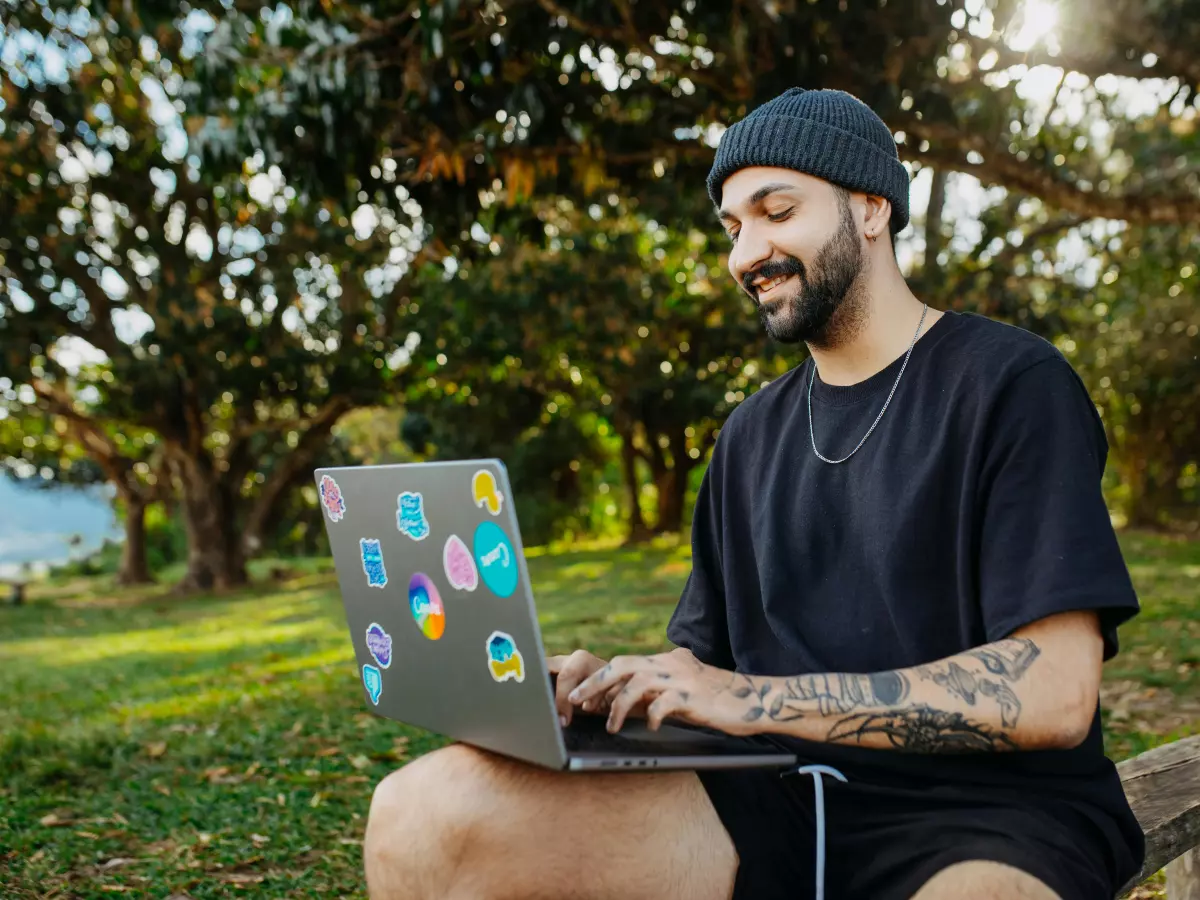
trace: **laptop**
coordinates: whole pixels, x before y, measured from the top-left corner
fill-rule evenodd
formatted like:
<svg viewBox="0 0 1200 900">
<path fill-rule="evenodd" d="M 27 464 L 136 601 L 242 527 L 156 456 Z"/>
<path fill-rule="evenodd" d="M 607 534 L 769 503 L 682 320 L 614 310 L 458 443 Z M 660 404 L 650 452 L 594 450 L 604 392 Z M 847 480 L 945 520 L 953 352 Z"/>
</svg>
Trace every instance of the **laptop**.
<svg viewBox="0 0 1200 900">
<path fill-rule="evenodd" d="M 554 702 L 554 682 L 548 670 L 506 468 L 497 459 L 393 465 L 320 468 L 315 478 L 367 707 L 372 712 L 530 763 L 566 771 L 783 767 L 796 763 L 796 755 L 710 729 L 665 722 L 656 733 L 640 719 L 628 719 L 617 735 L 605 731 L 606 716 L 585 714 L 577 708 L 568 727 L 562 728 Z"/>
</svg>

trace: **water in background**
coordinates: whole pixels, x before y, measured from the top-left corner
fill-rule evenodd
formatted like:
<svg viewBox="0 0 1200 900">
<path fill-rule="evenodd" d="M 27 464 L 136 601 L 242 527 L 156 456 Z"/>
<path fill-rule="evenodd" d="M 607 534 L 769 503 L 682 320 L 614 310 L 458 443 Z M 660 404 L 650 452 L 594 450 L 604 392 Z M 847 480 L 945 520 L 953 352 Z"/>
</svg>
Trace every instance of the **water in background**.
<svg viewBox="0 0 1200 900">
<path fill-rule="evenodd" d="M 100 547 L 105 539 L 120 540 L 122 533 L 111 506 L 106 488 L 60 488 L 37 490 L 21 486 L 9 478 L 0 475 L 0 578 L 18 575 L 22 563 L 35 563 L 35 571 L 44 569 L 48 564 L 65 562 L 71 553 L 80 556 Z M 67 542 L 74 535 L 81 535 L 83 544 L 73 550 Z"/>
</svg>

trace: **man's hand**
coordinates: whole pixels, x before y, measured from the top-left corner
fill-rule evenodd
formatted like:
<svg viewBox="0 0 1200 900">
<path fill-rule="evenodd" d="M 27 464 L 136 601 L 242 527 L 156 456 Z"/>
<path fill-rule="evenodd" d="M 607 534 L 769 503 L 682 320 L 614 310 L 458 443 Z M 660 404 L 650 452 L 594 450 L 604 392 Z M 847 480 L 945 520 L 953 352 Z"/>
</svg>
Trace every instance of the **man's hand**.
<svg viewBox="0 0 1200 900">
<path fill-rule="evenodd" d="M 567 697 L 570 692 L 588 677 L 605 666 L 605 661 L 584 650 L 577 650 L 569 655 L 560 655 L 547 657 L 548 672 L 557 676 L 555 703 L 563 728 L 570 724 L 573 714 L 574 707 Z M 604 697 L 582 705 L 585 712 L 600 712 L 604 707 Z"/>
<path fill-rule="evenodd" d="M 735 696 L 734 673 L 701 663 L 688 649 L 680 648 L 667 653 L 648 656 L 618 656 L 584 680 L 567 697 L 570 703 L 582 705 L 605 699 L 610 707 L 608 732 L 618 732 L 627 717 L 644 707 L 648 725 L 651 730 L 657 730 L 665 717 L 669 715 L 692 724 L 713 728 L 732 735 L 749 735 L 758 731 L 746 718 L 747 704 L 744 697 Z"/>
</svg>

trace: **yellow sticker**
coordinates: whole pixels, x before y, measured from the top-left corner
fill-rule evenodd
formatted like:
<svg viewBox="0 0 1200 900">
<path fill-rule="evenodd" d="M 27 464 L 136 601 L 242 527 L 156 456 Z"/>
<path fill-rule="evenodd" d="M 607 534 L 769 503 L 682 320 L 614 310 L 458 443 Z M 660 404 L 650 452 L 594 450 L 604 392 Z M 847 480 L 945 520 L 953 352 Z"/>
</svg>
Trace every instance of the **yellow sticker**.
<svg viewBox="0 0 1200 900">
<path fill-rule="evenodd" d="M 489 470 L 480 470 L 474 474 L 472 481 L 472 494 L 476 507 L 486 507 L 491 515 L 496 516 L 500 514 L 504 498 L 497 487 L 494 475 Z"/>
</svg>

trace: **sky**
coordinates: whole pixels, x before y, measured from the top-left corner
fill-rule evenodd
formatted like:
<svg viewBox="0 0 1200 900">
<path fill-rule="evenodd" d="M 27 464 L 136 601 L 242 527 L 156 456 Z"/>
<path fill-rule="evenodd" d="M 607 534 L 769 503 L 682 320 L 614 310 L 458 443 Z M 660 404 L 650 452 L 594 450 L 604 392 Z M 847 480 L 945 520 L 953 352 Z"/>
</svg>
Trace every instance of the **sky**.
<svg viewBox="0 0 1200 900">
<path fill-rule="evenodd" d="M 106 495 L 98 490 L 69 489 L 65 490 L 35 490 L 20 486 L 9 478 L 0 476 L 0 577 L 10 577 L 18 572 L 18 564 L 27 560 L 66 561 L 70 549 L 66 541 L 74 534 L 83 535 L 84 543 L 80 550 L 99 548 L 105 537 L 120 538 L 121 532 Z"/>
</svg>

